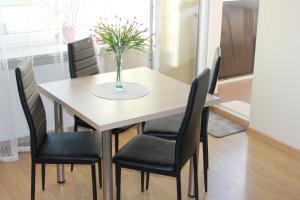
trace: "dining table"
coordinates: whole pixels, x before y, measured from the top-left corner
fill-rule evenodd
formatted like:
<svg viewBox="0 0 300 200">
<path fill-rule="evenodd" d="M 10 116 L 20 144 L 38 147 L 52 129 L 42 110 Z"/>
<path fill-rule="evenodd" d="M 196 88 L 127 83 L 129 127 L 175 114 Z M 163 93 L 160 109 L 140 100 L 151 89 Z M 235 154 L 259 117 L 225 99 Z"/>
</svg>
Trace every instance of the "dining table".
<svg viewBox="0 0 300 200">
<path fill-rule="evenodd" d="M 102 134 L 102 142 L 103 186 L 103 200 L 109 200 L 113 199 L 112 141 L 111 129 L 138 123 L 137 135 L 141 133 L 141 123 L 145 121 L 157 119 L 185 112 L 190 89 L 190 85 L 184 83 L 151 69 L 147 67 L 138 67 L 122 71 L 122 80 L 125 82 L 137 83 L 147 88 L 148 94 L 142 97 L 128 100 L 114 100 L 97 97 L 92 91 L 98 85 L 115 81 L 116 73 L 112 72 L 77 78 L 39 84 L 38 88 L 38 92 L 54 102 L 55 132 L 64 132 L 63 119 L 63 109 L 71 115 L 75 115 L 96 129 L 96 131 Z M 194 191 L 193 164 L 191 158 L 190 163 L 189 190 L 188 192 L 189 196 L 194 196 Z M 57 180 L 60 184 L 65 182 L 64 171 L 64 166 L 60 163 L 57 167 Z M 205 106 L 210 106 L 218 104 L 220 99 L 216 96 L 208 94 L 206 99 Z"/>
</svg>

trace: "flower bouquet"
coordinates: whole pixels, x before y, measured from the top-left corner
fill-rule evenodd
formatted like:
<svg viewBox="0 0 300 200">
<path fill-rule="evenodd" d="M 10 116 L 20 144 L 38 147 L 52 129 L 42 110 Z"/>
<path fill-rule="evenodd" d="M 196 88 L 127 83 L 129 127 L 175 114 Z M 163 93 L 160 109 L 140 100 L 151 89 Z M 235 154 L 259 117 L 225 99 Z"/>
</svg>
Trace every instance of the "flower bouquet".
<svg viewBox="0 0 300 200">
<path fill-rule="evenodd" d="M 142 23 L 138 23 L 135 16 L 133 20 L 123 20 L 115 15 L 115 23 L 108 23 L 108 20 L 100 18 L 100 20 L 97 24 L 91 31 L 93 32 L 92 36 L 98 44 L 107 46 L 106 51 L 108 52 L 112 52 L 115 54 L 116 68 L 116 83 L 115 85 L 117 90 L 123 90 L 124 88 L 121 76 L 123 60 L 122 59 L 124 53 L 130 49 L 134 49 L 138 51 L 144 52 L 148 52 L 150 43 L 150 39 L 153 34 L 147 33 L 149 28 L 145 28 Z"/>
</svg>

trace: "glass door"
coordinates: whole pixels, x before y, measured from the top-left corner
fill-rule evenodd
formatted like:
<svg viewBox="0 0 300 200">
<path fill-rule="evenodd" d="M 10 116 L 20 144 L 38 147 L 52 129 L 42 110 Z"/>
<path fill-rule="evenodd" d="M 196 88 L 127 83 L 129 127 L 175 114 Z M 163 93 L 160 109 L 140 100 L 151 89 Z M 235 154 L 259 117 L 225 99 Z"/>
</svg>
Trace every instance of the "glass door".
<svg viewBox="0 0 300 200">
<path fill-rule="evenodd" d="M 153 68 L 156 70 L 180 81 L 190 84 L 194 77 L 196 72 L 197 38 L 198 12 L 199 0 L 163 0 L 165 1 L 154 0 L 154 12 L 153 31 L 156 35 L 154 39 Z"/>
</svg>

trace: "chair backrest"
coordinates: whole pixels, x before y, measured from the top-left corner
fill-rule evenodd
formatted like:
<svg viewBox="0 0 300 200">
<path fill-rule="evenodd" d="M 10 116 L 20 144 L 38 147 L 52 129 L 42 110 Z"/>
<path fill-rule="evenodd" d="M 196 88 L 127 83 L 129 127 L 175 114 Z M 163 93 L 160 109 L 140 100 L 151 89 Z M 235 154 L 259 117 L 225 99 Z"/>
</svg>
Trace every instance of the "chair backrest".
<svg viewBox="0 0 300 200">
<path fill-rule="evenodd" d="M 197 78 L 193 80 L 190 91 L 187 106 L 183 120 L 177 137 L 175 155 L 177 168 L 180 169 L 190 158 L 196 151 L 197 145 L 199 142 L 201 121 L 202 111 L 205 103 L 208 90 L 209 81 L 210 75 L 210 69 L 205 69 Z"/>
<path fill-rule="evenodd" d="M 211 69 L 211 74 L 209 84 L 209 88 L 208 93 L 210 94 L 214 94 L 214 93 L 216 86 L 218 78 L 220 66 L 221 64 L 221 51 L 220 47 L 217 47 L 216 51 L 215 52 L 214 58 L 213 65 Z"/>
<path fill-rule="evenodd" d="M 90 37 L 77 41 L 68 44 L 68 48 L 69 66 L 71 78 L 75 78 L 84 76 L 88 76 L 92 75 L 97 74 L 99 73 L 94 46 L 93 41 L 94 40 Z"/>
<path fill-rule="evenodd" d="M 38 88 L 35 79 L 32 67 L 32 63 L 31 60 L 28 60 L 15 70 L 18 91 L 20 99 L 26 118 L 30 131 L 31 153 L 32 157 L 34 158 L 40 145 L 43 141 L 47 133 L 46 115 L 43 103 L 41 98 L 38 92 Z"/>
</svg>

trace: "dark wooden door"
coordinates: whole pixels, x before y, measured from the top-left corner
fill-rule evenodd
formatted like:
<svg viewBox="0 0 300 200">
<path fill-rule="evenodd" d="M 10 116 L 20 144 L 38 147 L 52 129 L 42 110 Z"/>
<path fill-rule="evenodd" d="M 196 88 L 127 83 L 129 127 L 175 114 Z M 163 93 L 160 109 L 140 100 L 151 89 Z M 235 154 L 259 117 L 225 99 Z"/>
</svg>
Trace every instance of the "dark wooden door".
<svg viewBox="0 0 300 200">
<path fill-rule="evenodd" d="M 257 27 L 258 7 L 258 0 L 240 0 L 238 1 L 233 1 L 223 2 L 223 9 L 222 26 L 221 39 L 222 61 L 222 65 L 220 69 L 219 79 L 229 78 L 242 75 L 252 74 L 253 72 L 255 50 L 256 36 Z"/>
</svg>

